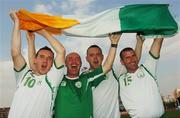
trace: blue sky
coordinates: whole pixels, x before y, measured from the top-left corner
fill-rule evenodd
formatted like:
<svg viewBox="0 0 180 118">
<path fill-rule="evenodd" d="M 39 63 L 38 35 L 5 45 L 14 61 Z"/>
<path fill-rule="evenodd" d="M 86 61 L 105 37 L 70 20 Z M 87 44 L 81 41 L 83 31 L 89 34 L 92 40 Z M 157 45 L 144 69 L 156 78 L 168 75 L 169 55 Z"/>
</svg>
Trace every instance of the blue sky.
<svg viewBox="0 0 180 118">
<path fill-rule="evenodd" d="M 9 16 L 10 10 L 24 8 L 30 11 L 35 12 L 45 13 L 54 15 L 71 16 L 75 16 L 84 17 L 91 16 L 100 12 L 111 8 L 118 7 L 130 4 L 148 4 L 153 3 L 169 4 L 170 11 L 177 22 L 180 23 L 180 1 L 178 0 L 117 0 L 0 0 L 0 42 L 1 40 L 0 47 L 0 91 L 0 97 L 5 96 L 2 98 L 0 98 L 0 106 L 8 106 L 11 102 L 15 88 L 15 81 L 10 53 L 10 49 L 12 26 L 12 22 Z M 161 93 L 164 95 L 170 94 L 176 87 L 180 87 L 180 73 L 179 75 L 180 69 L 180 34 L 178 33 L 177 35 L 164 41 L 161 53 L 161 58 L 158 67 L 158 72 L 157 76 L 160 78 L 159 82 Z M 63 43 L 67 50 L 67 52 L 76 51 L 80 53 L 84 63 L 83 67 L 88 65 L 85 60 L 85 55 L 87 47 L 92 44 L 97 44 L 101 46 L 106 57 L 109 45 L 109 42 L 107 38 L 99 39 L 77 38 L 68 37 L 62 36 L 57 36 L 58 39 Z M 121 43 L 118 49 L 118 53 L 123 47 L 130 46 L 134 47 L 135 43 L 135 34 L 130 34 L 126 35 L 123 35 Z M 147 40 L 144 45 L 142 59 L 143 60 L 145 55 L 149 48 L 152 40 Z M 36 44 L 40 47 L 48 44 L 41 37 L 37 36 Z M 26 40 L 23 32 L 22 37 L 23 43 L 22 48 L 24 55 L 27 55 Z M 115 65 L 119 65 L 119 57 L 117 56 L 115 63 Z"/>
</svg>

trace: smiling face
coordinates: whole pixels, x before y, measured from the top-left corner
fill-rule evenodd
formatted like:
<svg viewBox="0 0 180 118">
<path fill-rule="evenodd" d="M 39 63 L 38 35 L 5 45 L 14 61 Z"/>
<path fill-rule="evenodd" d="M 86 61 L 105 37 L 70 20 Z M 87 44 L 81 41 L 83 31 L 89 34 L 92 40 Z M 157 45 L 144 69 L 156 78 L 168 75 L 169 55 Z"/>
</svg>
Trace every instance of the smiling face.
<svg viewBox="0 0 180 118">
<path fill-rule="evenodd" d="M 121 64 L 123 64 L 126 68 L 128 72 L 135 72 L 138 68 L 138 60 L 136 55 L 134 51 L 135 50 L 125 50 L 127 51 L 123 51 L 121 55 L 122 56 L 121 60 Z"/>
<path fill-rule="evenodd" d="M 51 51 L 47 50 L 40 50 L 38 53 L 38 54 L 34 60 L 35 67 L 36 69 L 36 73 L 39 75 L 47 74 L 51 68 L 53 63 L 53 53 Z"/>
<path fill-rule="evenodd" d="M 78 54 L 74 52 L 69 54 L 66 56 L 66 58 L 65 62 L 67 69 L 67 76 L 69 77 L 73 77 L 71 78 L 79 76 L 79 74 L 81 66 L 82 62 L 81 64 L 81 59 L 79 55 L 80 54 Z"/>
<path fill-rule="evenodd" d="M 90 69 L 95 69 L 101 65 L 103 60 L 103 56 L 102 52 L 99 47 L 90 47 L 89 49 L 88 47 L 86 59 L 88 62 L 90 66 Z"/>
</svg>

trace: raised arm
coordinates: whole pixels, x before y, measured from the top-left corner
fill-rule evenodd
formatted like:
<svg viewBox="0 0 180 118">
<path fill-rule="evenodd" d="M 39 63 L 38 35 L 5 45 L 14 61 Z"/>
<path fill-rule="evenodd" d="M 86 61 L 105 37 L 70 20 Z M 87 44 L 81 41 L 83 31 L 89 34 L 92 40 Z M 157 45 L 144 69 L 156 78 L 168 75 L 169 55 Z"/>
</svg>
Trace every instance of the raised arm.
<svg viewBox="0 0 180 118">
<path fill-rule="evenodd" d="M 136 55 L 138 59 L 138 61 L 140 61 L 142 52 L 142 48 L 144 40 L 142 36 L 141 37 L 139 33 L 137 33 L 136 36 L 136 41 L 137 39 L 135 50 Z"/>
<path fill-rule="evenodd" d="M 120 39 L 121 34 L 119 33 L 115 33 L 110 35 L 109 34 L 109 38 L 111 41 L 111 47 L 110 47 L 108 55 L 106 59 L 102 68 L 103 68 L 103 72 L 104 74 L 108 73 L 111 69 L 116 55 L 117 46 Z"/>
<path fill-rule="evenodd" d="M 161 46 L 162 46 L 163 38 L 155 38 L 153 42 L 151 47 L 150 52 L 155 58 L 159 58 L 160 54 Z"/>
<path fill-rule="evenodd" d="M 36 54 L 35 43 L 35 36 L 33 32 L 31 32 L 27 31 L 26 34 L 27 41 L 28 45 L 28 57 L 30 68 L 34 71 L 32 72 L 36 72 L 36 69 L 34 63 L 34 59 Z"/>
<path fill-rule="evenodd" d="M 48 32 L 45 30 L 44 29 L 36 31 L 37 33 L 41 35 L 45 38 L 47 39 L 47 40 L 56 52 L 55 63 L 57 67 L 59 67 L 65 63 L 65 49 L 63 45 L 54 37 Z"/>
<path fill-rule="evenodd" d="M 22 69 L 25 64 L 26 63 L 24 58 L 21 53 L 21 35 L 19 25 L 19 20 L 17 16 L 16 11 L 12 11 L 10 14 L 11 17 L 14 23 L 12 35 L 11 48 L 11 55 L 13 60 L 14 68 L 18 71 Z"/>
<path fill-rule="evenodd" d="M 163 38 L 155 38 L 154 41 L 151 46 L 150 51 L 151 56 L 147 56 L 147 58 L 144 63 L 145 64 L 143 64 L 154 77 L 156 76 L 156 71 L 157 73 L 156 69 L 157 71 L 157 63 L 160 56 L 160 52 L 163 40 Z"/>
</svg>

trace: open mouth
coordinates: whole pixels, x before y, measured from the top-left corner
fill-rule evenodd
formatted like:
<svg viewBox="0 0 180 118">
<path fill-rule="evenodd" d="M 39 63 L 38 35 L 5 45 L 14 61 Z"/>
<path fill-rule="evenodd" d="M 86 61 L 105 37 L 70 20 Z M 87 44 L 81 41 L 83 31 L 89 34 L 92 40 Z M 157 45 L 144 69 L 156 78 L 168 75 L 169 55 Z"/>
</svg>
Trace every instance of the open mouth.
<svg viewBox="0 0 180 118">
<path fill-rule="evenodd" d="M 47 65 L 42 65 L 41 67 L 42 69 L 46 69 L 47 67 Z"/>
<path fill-rule="evenodd" d="M 93 63 L 97 65 L 98 63 L 98 61 L 94 61 Z"/>
<path fill-rule="evenodd" d="M 77 69 L 77 65 L 71 65 L 72 70 L 73 69 Z"/>
</svg>

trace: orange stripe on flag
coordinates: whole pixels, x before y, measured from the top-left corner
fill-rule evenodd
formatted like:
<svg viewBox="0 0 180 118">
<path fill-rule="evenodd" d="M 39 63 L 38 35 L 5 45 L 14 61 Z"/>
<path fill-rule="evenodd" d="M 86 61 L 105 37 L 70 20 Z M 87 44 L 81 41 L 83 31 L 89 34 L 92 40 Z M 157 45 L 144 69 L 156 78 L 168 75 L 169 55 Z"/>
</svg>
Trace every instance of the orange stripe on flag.
<svg viewBox="0 0 180 118">
<path fill-rule="evenodd" d="M 35 31 L 41 29 L 45 29 L 49 32 L 53 34 L 60 34 L 61 32 L 61 30 L 66 29 L 75 25 L 79 24 L 79 22 L 77 20 L 65 18 L 58 16 L 52 16 L 44 14 L 36 13 L 32 13 L 24 9 L 20 9 L 17 13 L 18 17 L 20 20 L 20 29 L 24 30 Z"/>
</svg>

